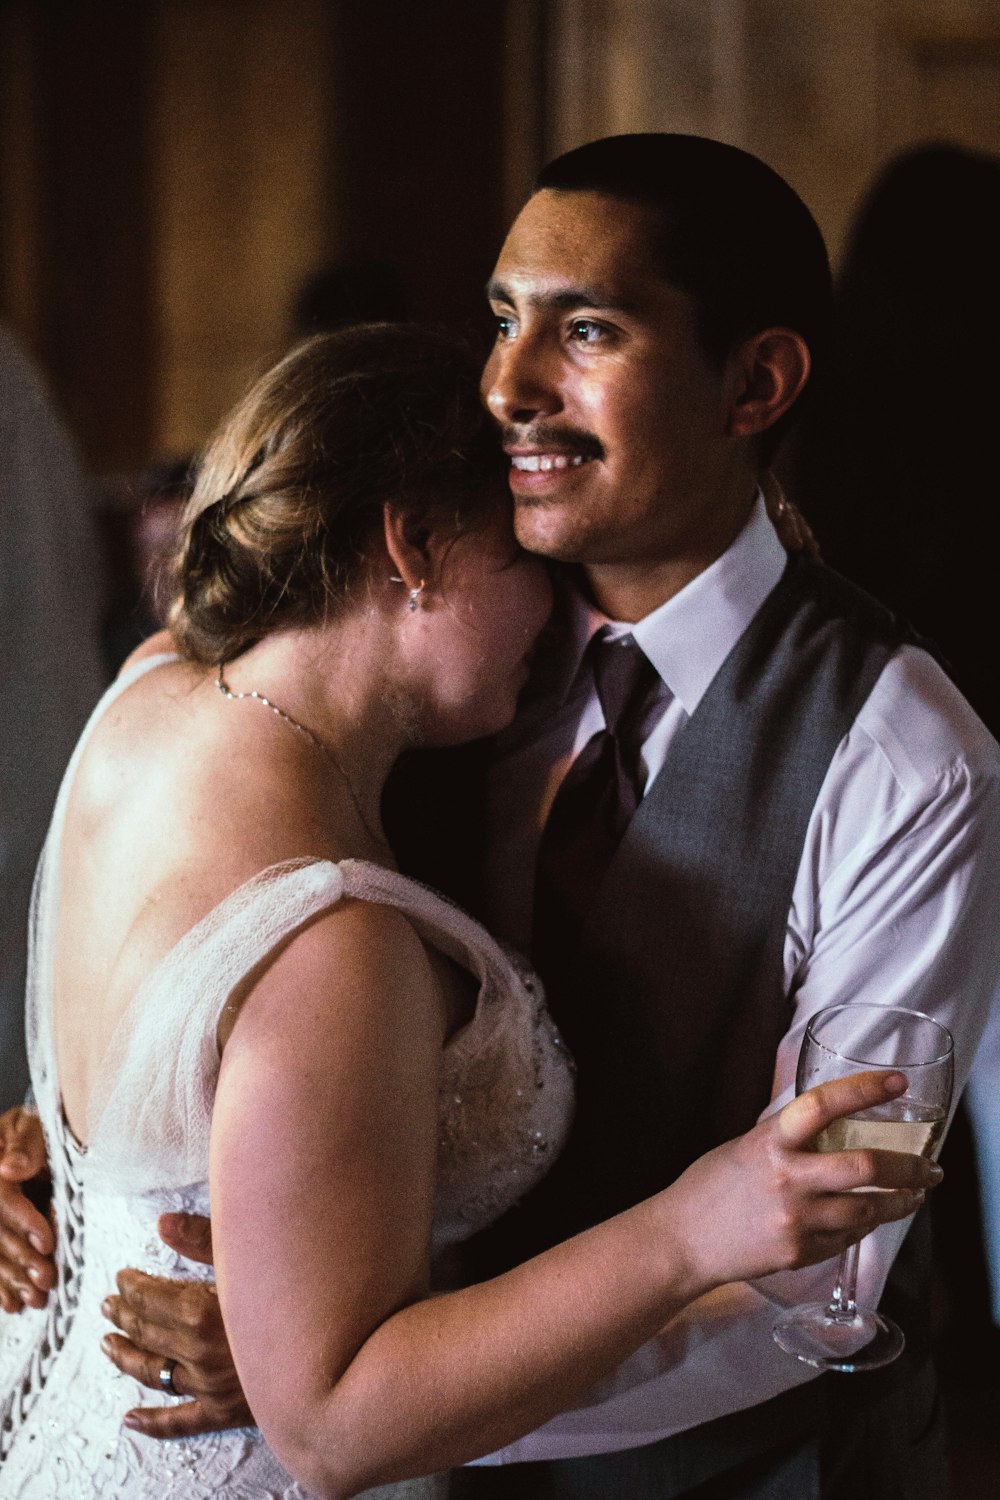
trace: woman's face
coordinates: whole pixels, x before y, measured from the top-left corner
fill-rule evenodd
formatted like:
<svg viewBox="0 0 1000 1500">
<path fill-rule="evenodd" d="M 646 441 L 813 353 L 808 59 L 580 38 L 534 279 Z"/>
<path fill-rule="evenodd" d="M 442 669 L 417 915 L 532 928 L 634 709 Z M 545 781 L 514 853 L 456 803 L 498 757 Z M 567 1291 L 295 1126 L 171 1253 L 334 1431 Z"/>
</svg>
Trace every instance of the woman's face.
<svg viewBox="0 0 1000 1500">
<path fill-rule="evenodd" d="M 446 554 L 439 585 L 424 610 L 427 643 L 431 656 L 431 701 L 425 725 L 425 743 L 441 745 L 457 743 L 499 731 L 513 719 L 519 694 L 528 677 L 530 656 L 535 642 L 552 609 L 552 592 L 546 564 L 520 548 L 514 537 L 510 504 L 500 500 L 489 520 L 455 540 Z"/>
</svg>

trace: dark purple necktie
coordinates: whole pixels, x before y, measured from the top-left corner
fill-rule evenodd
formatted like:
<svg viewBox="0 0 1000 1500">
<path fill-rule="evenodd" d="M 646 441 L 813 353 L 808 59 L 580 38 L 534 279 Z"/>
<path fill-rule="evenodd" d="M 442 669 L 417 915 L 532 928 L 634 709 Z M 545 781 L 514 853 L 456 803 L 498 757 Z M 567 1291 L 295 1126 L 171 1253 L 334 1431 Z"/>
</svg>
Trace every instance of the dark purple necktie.
<svg viewBox="0 0 1000 1500">
<path fill-rule="evenodd" d="M 659 682 L 658 673 L 630 635 L 613 638 L 605 627 L 592 638 L 587 651 L 606 727 L 594 734 L 574 761 L 559 788 L 541 838 L 537 861 L 534 911 L 533 958 L 543 978 L 550 982 L 569 955 L 562 951 L 588 913 L 612 857 L 643 795 L 640 761 L 642 723 L 651 695 Z"/>
</svg>

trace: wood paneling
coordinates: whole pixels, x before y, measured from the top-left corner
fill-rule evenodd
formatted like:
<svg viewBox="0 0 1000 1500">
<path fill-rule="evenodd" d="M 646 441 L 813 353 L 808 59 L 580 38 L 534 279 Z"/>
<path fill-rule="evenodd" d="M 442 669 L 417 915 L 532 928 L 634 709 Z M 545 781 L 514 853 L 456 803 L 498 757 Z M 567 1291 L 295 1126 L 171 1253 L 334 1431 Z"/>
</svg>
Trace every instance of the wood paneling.
<svg viewBox="0 0 1000 1500">
<path fill-rule="evenodd" d="M 19 137 L 5 149 L 4 212 L 27 213 L 5 240 L 4 305 L 13 323 L 41 360 L 57 398 L 90 464 L 103 467 L 129 466 L 148 452 L 152 434 L 152 383 L 155 364 L 147 212 L 147 113 L 150 28 L 155 5 L 19 4 L 5 23 L 14 27 L 15 51 L 2 62 L 12 87 Z"/>
<path fill-rule="evenodd" d="M 289 342 L 292 303 L 302 279 L 325 259 L 327 244 L 327 65 L 324 12 L 320 0 L 243 0 L 238 7 L 224 0 L 168 0 L 160 11 L 152 101 L 150 182 L 155 256 L 154 298 L 159 348 L 156 451 L 174 454 L 197 449 L 254 376 L 282 352 Z"/>
<path fill-rule="evenodd" d="M 481 327 L 481 288 L 505 226 L 544 156 L 611 130 L 678 129 L 714 135 L 757 151 L 787 176 L 813 207 L 836 254 L 861 195 L 887 157 L 911 142 L 940 133 L 968 145 L 999 150 L 995 96 L 1000 77 L 996 0 L 480 0 L 425 0 L 419 7 L 367 0 L 7 0 L 0 8 L 0 212 L 0 296 L 4 313 L 43 363 L 93 468 L 118 468 L 198 446 L 250 377 L 282 350 L 290 334 L 292 302 L 305 275 L 341 254 L 395 262 L 409 283 L 417 313 Z"/>
<path fill-rule="evenodd" d="M 793 183 L 814 210 L 836 257 L 857 203 L 881 164 L 906 146 L 941 134 L 970 147 L 998 150 L 997 84 L 1000 79 L 996 39 L 1000 25 L 995 0 L 696 0 L 556 0 L 550 32 L 550 145 L 555 152 L 603 134 L 632 130 L 694 131 L 732 142 L 760 154 Z"/>
<path fill-rule="evenodd" d="M 41 334 L 41 295 L 39 267 L 41 233 L 39 196 L 38 135 L 34 101 L 34 41 L 29 0 L 10 0 L 0 7 L 0 203 L 0 307 L 20 335 L 22 343 L 38 357 Z"/>
<path fill-rule="evenodd" d="M 503 204 L 524 192 L 541 154 L 544 0 L 430 0 L 406 8 L 388 0 L 24 0 L 6 0 L 0 8 L 0 71 L 5 139 L 0 155 L 0 203 L 8 229 L 0 254 L 0 308 L 41 358 L 93 469 L 119 469 L 197 448 L 253 375 L 284 350 L 291 336 L 293 303 L 305 277 L 341 255 L 396 263 L 419 315 L 484 326 L 481 289 L 503 232 Z"/>
<path fill-rule="evenodd" d="M 504 26 L 504 6 L 494 0 L 424 0 L 420 5 L 401 6 L 390 0 L 338 0 L 333 9 L 338 245 L 341 253 L 394 263 L 405 274 L 417 313 L 463 326 L 484 324 L 483 286 L 501 237 L 505 155 L 501 135 Z"/>
</svg>

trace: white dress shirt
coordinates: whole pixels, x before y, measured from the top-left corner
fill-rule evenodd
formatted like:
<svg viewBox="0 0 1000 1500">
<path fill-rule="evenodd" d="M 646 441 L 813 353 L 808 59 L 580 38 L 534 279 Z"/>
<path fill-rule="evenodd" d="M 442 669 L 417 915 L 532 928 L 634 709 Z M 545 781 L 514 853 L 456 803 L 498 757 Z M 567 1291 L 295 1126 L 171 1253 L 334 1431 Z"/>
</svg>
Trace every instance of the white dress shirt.
<svg viewBox="0 0 1000 1500">
<path fill-rule="evenodd" d="M 1000 754 L 996 743 L 934 661 L 918 649 L 903 647 L 891 658 L 833 758 L 809 822 L 788 918 L 784 950 L 785 985 L 794 1002 L 794 1019 L 777 1052 L 770 1110 L 792 1097 L 797 1056 L 807 1020 L 820 1007 L 847 1001 L 869 1001 L 923 1010 L 946 1024 L 955 1036 L 956 1093 L 964 1082 L 1000 976 Z M 482 1462 L 493 1463 L 576 1456 L 640 1445 L 761 1402 L 817 1374 L 775 1346 L 770 1332 L 778 1308 L 830 1296 L 835 1262 L 726 1287 L 692 1303 L 594 1393 L 588 1405 L 565 1414 Z M 667 749 L 783 571 L 786 558 L 759 498 L 749 522 L 729 550 L 682 591 L 629 630 L 662 677 L 663 689 L 647 720 L 644 758 L 648 784 L 664 765 Z M 551 801 L 568 765 L 604 719 L 589 674 L 579 670 L 587 640 L 605 620 L 580 601 L 563 688 L 544 718 L 513 729 L 508 751 L 494 769 L 489 791 L 492 838 L 487 884 L 494 930 L 525 948 L 529 937 L 534 854 Z M 909 1222 L 882 1227 L 862 1244 L 858 1298 L 875 1303 Z"/>
</svg>

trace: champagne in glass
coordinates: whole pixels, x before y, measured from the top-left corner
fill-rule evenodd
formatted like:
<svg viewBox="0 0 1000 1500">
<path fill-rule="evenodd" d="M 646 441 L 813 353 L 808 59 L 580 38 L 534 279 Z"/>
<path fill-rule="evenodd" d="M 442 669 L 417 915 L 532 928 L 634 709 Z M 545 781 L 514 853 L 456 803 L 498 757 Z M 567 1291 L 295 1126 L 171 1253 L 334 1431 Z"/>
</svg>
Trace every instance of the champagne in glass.
<svg viewBox="0 0 1000 1500">
<path fill-rule="evenodd" d="M 930 1157 L 941 1141 L 950 1105 L 953 1079 L 953 1042 L 946 1028 L 920 1012 L 866 1003 L 832 1006 L 816 1013 L 808 1024 L 800 1053 L 796 1082 L 797 1094 L 832 1079 L 875 1069 L 894 1069 L 907 1075 L 908 1088 L 901 1097 L 831 1123 L 817 1136 L 816 1149 L 829 1152 L 862 1148 L 898 1151 Z M 856 1292 L 859 1244 L 853 1244 L 840 1257 L 831 1301 L 791 1308 L 776 1321 L 773 1336 L 782 1349 L 814 1367 L 849 1373 L 886 1365 L 901 1354 L 906 1339 L 896 1324 L 875 1310 L 857 1307 Z"/>
<path fill-rule="evenodd" d="M 946 1111 L 935 1105 L 926 1105 L 903 1097 L 875 1107 L 861 1114 L 838 1119 L 825 1128 L 816 1139 L 816 1149 L 821 1152 L 836 1152 L 855 1149 L 887 1150 L 931 1157 L 941 1140 L 947 1117 Z"/>
</svg>

